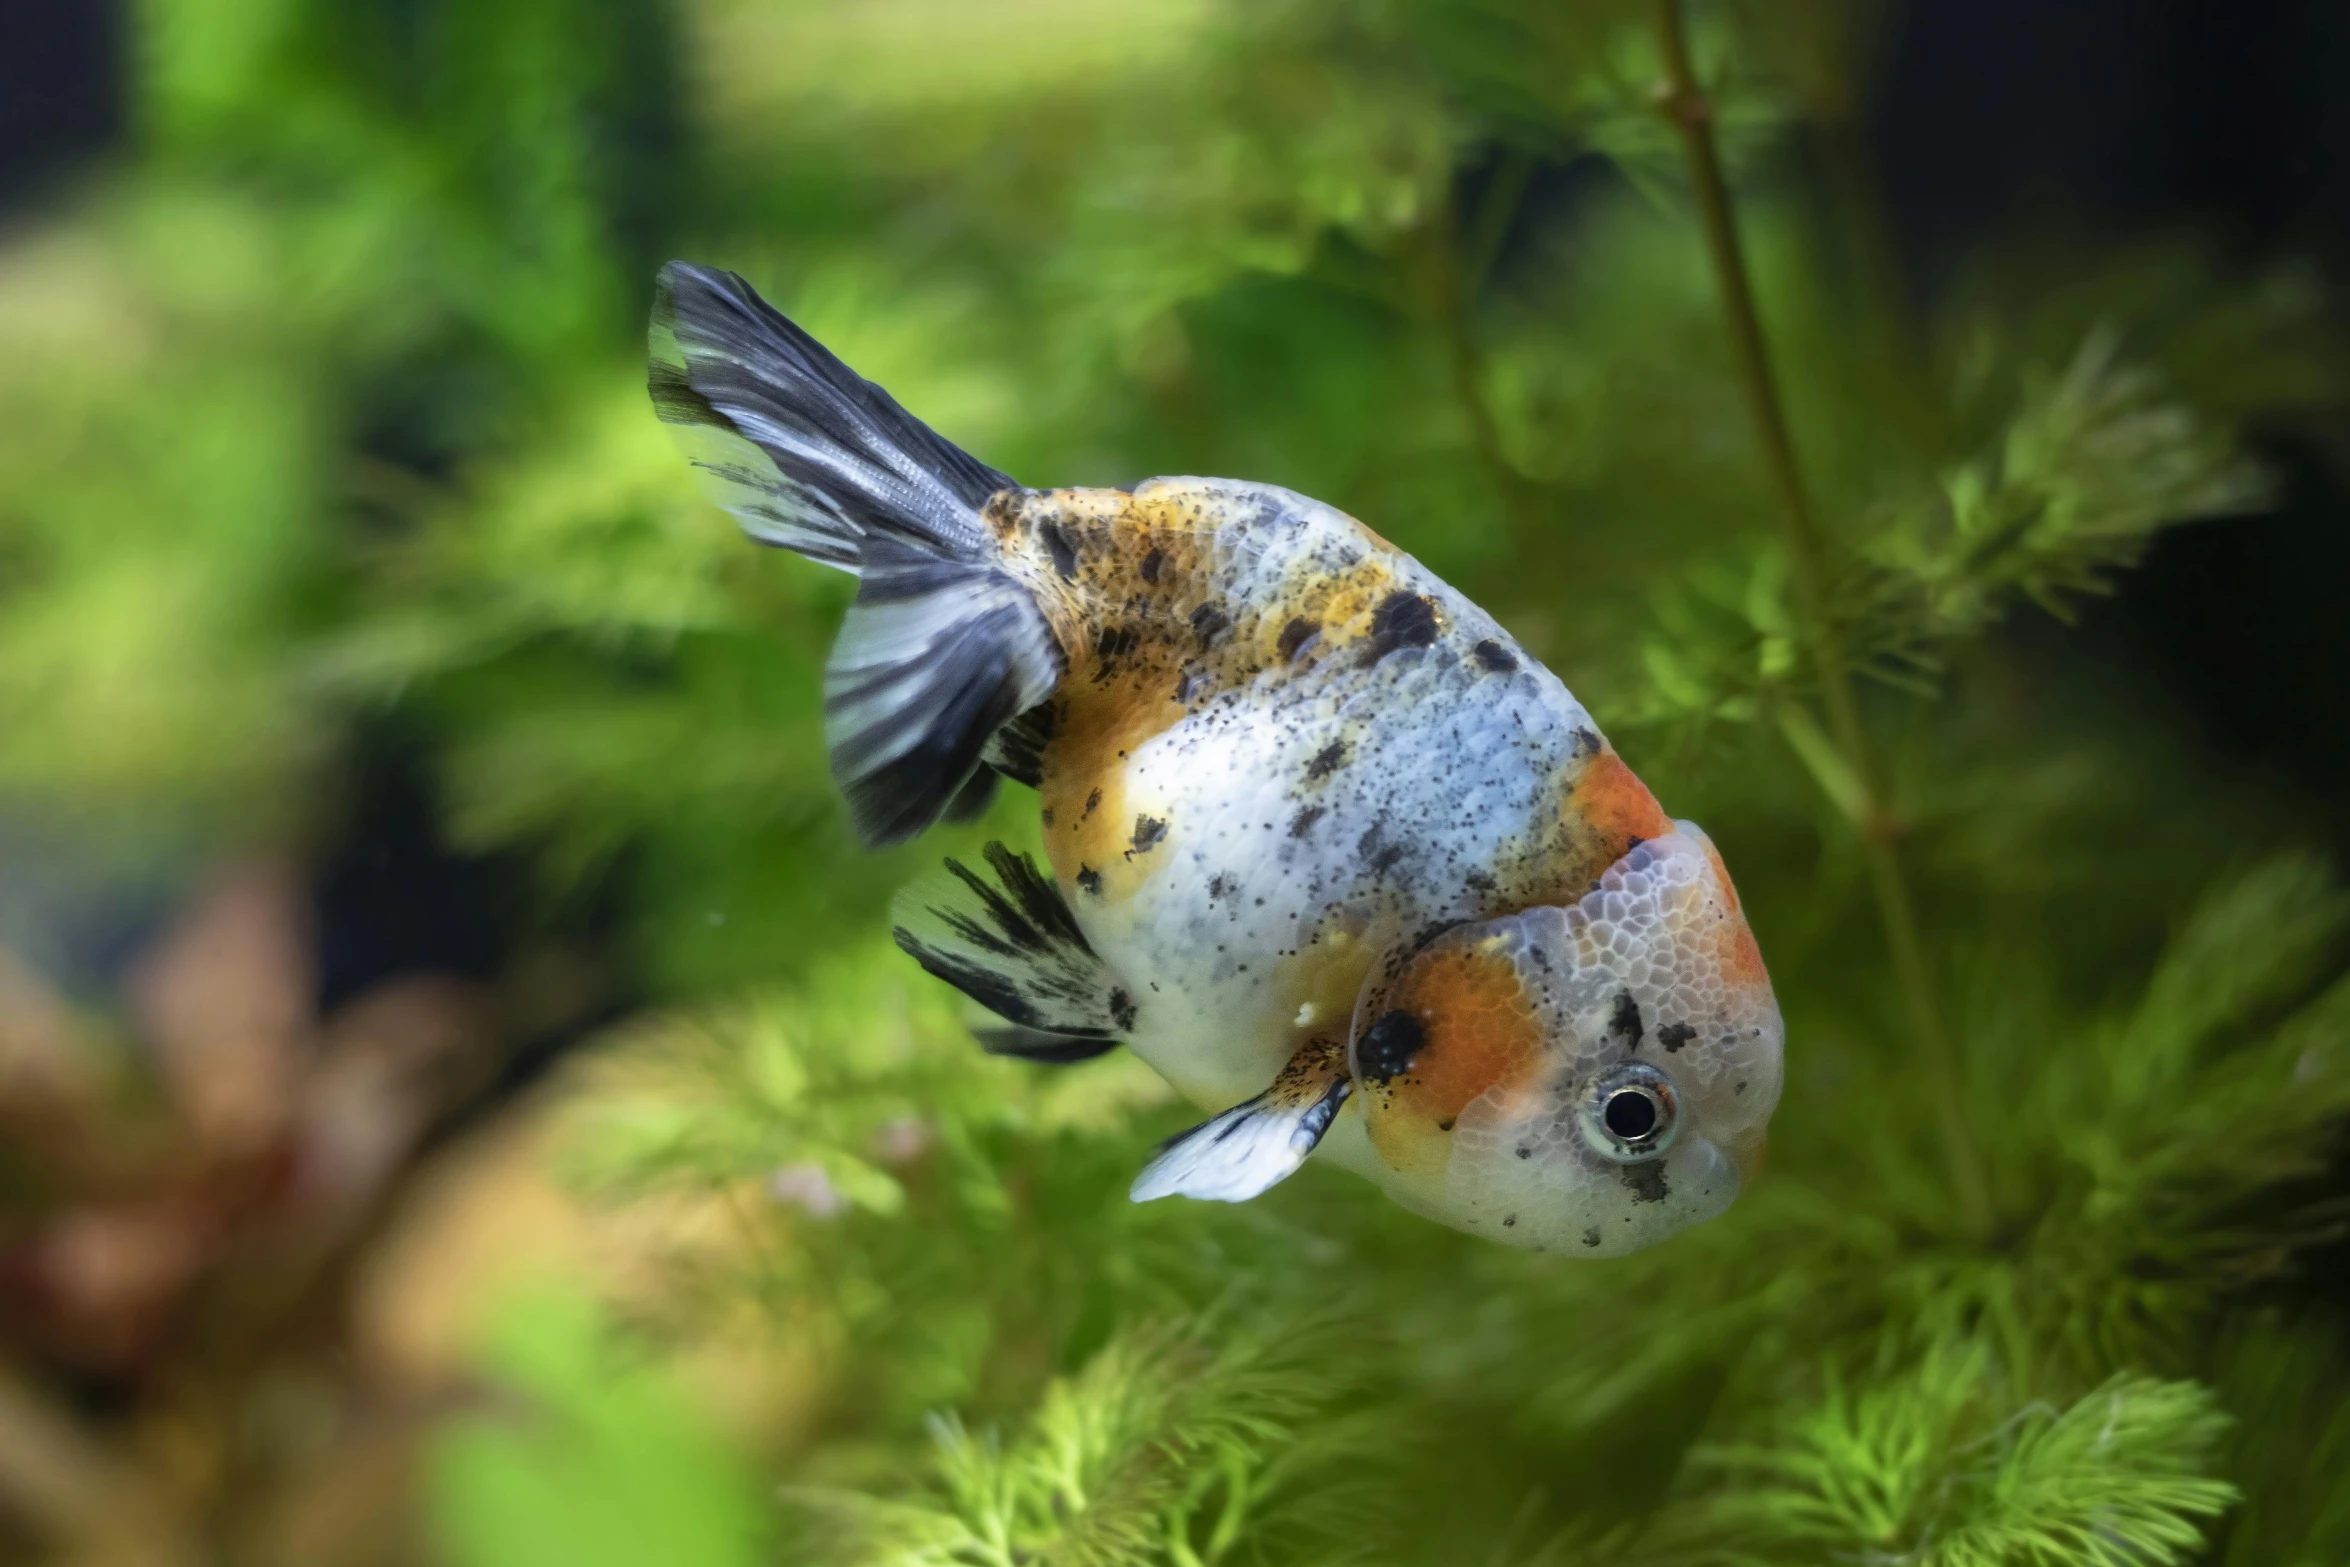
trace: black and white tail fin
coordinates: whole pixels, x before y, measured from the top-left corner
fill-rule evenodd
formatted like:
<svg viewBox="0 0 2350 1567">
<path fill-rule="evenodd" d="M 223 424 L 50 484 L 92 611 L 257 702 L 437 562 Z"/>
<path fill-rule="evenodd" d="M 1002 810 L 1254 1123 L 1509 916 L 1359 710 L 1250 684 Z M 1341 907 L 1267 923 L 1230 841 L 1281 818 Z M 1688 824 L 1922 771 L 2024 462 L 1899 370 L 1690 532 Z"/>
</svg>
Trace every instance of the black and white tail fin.
<svg viewBox="0 0 2350 1567">
<path fill-rule="evenodd" d="M 856 571 L 866 537 L 879 534 L 921 544 L 947 559 L 978 559 L 988 543 L 978 514 L 990 496 L 1015 484 L 935 434 L 769 305 L 735 274 L 673 261 L 660 274 L 650 333 L 650 390 L 658 415 L 672 426 L 721 505 L 735 513 L 753 538 Z"/>
<path fill-rule="evenodd" d="M 861 575 L 860 591 L 831 657 L 826 676 L 827 739 L 833 768 L 861 837 L 877 846 L 917 835 L 965 792 L 996 729 L 1051 694 L 1063 657 L 1034 600 L 999 565 L 981 509 L 1013 481 L 939 437 L 772 308 L 737 275 L 674 262 L 661 272 L 650 335 L 652 400 L 712 494 L 754 538 Z"/>
<path fill-rule="evenodd" d="M 934 876 L 901 891 L 895 907 L 897 944 L 926 969 L 1005 1020 L 1007 1028 L 980 1031 L 981 1042 L 992 1052 L 1054 1062 L 1076 1061 L 1111 1050 L 1136 1024 L 1138 1003 L 1086 942 L 1059 890 L 1028 858 L 992 842 L 984 850 L 992 878 L 949 858 L 943 876 Z"/>
</svg>

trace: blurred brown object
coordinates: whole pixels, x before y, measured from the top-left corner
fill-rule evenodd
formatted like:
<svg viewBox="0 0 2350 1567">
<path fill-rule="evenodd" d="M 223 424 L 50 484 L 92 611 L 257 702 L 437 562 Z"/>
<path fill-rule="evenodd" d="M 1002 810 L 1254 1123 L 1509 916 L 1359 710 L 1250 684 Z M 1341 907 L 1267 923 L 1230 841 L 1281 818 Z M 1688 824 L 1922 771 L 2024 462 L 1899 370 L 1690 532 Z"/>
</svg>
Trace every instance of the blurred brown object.
<svg viewBox="0 0 2350 1567">
<path fill-rule="evenodd" d="M 80 1014 L 20 961 L 0 953 L 0 1557 L 66 1563 L 403 1563 L 420 1559 L 400 1514 L 415 1434 L 459 1388 L 389 1381 L 349 1348 L 351 1283 L 366 1248 L 388 1225 L 440 1126 L 489 1087 L 515 1033 L 497 990 L 441 975 L 395 977 L 320 1017 L 310 904 L 294 867 L 266 861 L 232 868 L 208 882 L 131 968 L 123 991 L 128 1032 Z M 524 1009 L 541 1026 L 550 1003 L 534 991 Z"/>
<path fill-rule="evenodd" d="M 314 1023 L 311 1000 L 316 988 L 307 902 L 298 877 L 290 867 L 266 864 L 241 867 L 217 878 L 137 964 L 126 988 L 134 1016 L 185 1137 L 207 1156 L 226 1160 L 254 1156 L 282 1139 L 292 1114 Z"/>
<path fill-rule="evenodd" d="M 86 1103 L 96 1090 L 88 1054 L 76 1046 L 74 1021 L 69 1010 L 38 975 L 0 948 L 0 1109 L 15 1111 L 37 1109 L 47 1114 Z"/>
</svg>

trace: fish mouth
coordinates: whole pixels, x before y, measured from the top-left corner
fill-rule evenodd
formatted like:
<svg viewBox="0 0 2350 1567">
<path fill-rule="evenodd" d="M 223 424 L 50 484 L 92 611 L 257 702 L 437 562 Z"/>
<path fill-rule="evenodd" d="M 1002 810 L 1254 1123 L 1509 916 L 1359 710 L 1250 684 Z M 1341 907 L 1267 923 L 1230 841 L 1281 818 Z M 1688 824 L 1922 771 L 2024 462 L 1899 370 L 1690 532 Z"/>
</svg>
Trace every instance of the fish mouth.
<svg viewBox="0 0 2350 1567">
<path fill-rule="evenodd" d="M 1768 1138 L 1766 1129 L 1758 1127 L 1751 1136 L 1723 1146 L 1722 1150 L 1737 1171 L 1741 1190 L 1751 1187 L 1761 1176 L 1767 1164 Z"/>
</svg>

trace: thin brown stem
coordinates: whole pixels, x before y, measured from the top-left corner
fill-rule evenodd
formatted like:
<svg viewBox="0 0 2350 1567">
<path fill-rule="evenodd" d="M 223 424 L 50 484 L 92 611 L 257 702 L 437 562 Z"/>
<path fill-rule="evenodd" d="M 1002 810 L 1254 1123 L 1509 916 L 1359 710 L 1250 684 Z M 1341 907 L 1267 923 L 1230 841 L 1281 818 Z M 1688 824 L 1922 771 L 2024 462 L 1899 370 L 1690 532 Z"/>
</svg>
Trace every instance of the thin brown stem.
<svg viewBox="0 0 2350 1567">
<path fill-rule="evenodd" d="M 1668 76 L 1661 105 L 1682 133 L 1698 209 L 1746 399 L 1778 499 L 1789 554 L 1791 579 L 1807 629 L 1828 732 L 1853 783 L 1859 828 L 1888 953 L 1913 1040 L 1933 1092 L 1945 1159 L 1964 1220 L 1976 1235 L 1988 1234 L 1994 1221 L 1988 1182 L 1965 1104 L 1962 1077 L 1942 1021 L 1897 846 L 1898 826 L 1890 812 L 1861 718 L 1831 600 L 1827 557 L 1803 479 L 1763 333 L 1712 128 L 1712 112 L 1690 65 L 1679 0 L 1654 0 L 1657 24 Z"/>
</svg>

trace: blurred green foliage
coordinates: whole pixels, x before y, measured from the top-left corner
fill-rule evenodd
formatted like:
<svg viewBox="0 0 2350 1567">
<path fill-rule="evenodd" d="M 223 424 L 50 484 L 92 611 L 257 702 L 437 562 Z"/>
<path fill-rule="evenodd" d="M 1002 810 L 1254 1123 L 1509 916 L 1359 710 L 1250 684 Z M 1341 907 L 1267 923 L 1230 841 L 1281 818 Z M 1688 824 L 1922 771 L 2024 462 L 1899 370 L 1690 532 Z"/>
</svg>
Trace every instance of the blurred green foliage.
<svg viewBox="0 0 2350 1567">
<path fill-rule="evenodd" d="M 524 1407 L 454 1427 L 434 1468 L 437 1517 L 454 1560 L 901 1563 L 1573 1562 L 2327 1563 L 2350 1549 L 2345 1322 L 2292 1285 L 2298 1258 L 2341 1233 L 2350 1070 L 2343 897 L 2225 758 L 2191 754 L 2132 690 L 1989 631 L 2010 613 L 2112 589 L 2159 529 L 2259 507 L 2270 483 L 2247 449 L 2338 395 L 2336 334 L 2306 278 L 2237 274 L 2186 247 L 1987 256 L 1921 314 L 1888 279 L 1851 119 L 1869 14 L 1846 0 L 1700 8 L 1693 21 L 1797 438 L 1837 562 L 1828 609 L 1866 687 L 1995 1214 L 1971 1226 L 1932 1156 L 1938 1125 L 1871 922 L 1853 788 L 1810 714 L 1818 677 L 1658 83 L 1652 8 L 1609 0 L 997 0 L 143 0 L 134 15 L 136 149 L 0 248 L 0 788 L 28 816 L 168 855 L 327 835 L 357 735 L 402 735 L 456 845 L 525 856 L 550 902 L 604 898 L 648 1014 L 617 1033 L 577 1112 L 570 1174 L 606 1202 L 712 1193 L 733 1221 L 625 1307 L 630 1344 L 687 1341 L 746 1306 L 815 1368 L 814 1423 L 761 1452 L 731 1453 L 612 1361 L 624 1351 L 576 1302 L 515 1311 L 485 1365 Z M 642 399 L 641 319 L 652 266 L 669 253 L 736 269 L 949 437 L 1036 484 L 1206 472 L 1283 482 L 1361 515 L 1495 611 L 1581 694 L 1671 809 L 1703 820 L 1734 864 L 1788 1015 L 1790 1075 L 1770 1180 L 1722 1220 L 1613 1265 L 1507 1253 L 1421 1223 L 1319 1167 L 1246 1208 L 1126 1204 L 1130 1170 L 1182 1114 L 1130 1061 L 1046 1073 L 979 1056 L 950 1002 L 886 948 L 885 898 L 942 846 L 858 855 L 825 780 L 816 693 L 844 578 L 745 546 L 695 490 Z M 1033 832 L 1013 789 L 968 837 Z"/>
<path fill-rule="evenodd" d="M 654 1371 L 615 1368 L 626 1352 L 614 1346 L 593 1303 L 546 1289 L 501 1304 L 484 1358 L 507 1392 L 504 1403 L 454 1420 L 435 1452 L 434 1528 L 453 1561 L 470 1567 L 626 1567 L 655 1560 L 681 1567 L 750 1567 L 764 1558 L 765 1510 L 749 1469 Z"/>
</svg>

